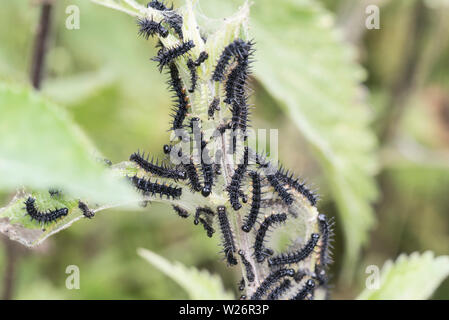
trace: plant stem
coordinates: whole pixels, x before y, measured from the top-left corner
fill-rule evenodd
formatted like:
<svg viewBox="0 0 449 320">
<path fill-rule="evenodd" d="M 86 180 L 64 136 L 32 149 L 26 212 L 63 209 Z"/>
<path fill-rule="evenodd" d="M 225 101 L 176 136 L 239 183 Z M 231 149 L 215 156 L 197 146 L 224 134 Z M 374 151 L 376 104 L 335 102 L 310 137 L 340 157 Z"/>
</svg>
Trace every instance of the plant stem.
<svg viewBox="0 0 449 320">
<path fill-rule="evenodd" d="M 32 84 L 35 89 L 39 90 L 41 86 L 43 72 L 49 32 L 51 23 L 51 19 L 52 3 L 48 2 L 42 4 L 41 8 L 41 12 L 40 19 L 35 39 L 32 61 L 31 72 L 31 76 L 30 74 Z"/>
</svg>

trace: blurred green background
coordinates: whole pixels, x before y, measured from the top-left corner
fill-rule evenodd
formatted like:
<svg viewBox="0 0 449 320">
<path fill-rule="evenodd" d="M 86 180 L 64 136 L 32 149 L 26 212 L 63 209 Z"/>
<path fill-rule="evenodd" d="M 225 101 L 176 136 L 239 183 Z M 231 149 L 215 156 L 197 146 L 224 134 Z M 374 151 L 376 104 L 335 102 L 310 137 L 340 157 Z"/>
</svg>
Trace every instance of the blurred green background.
<svg viewBox="0 0 449 320">
<path fill-rule="evenodd" d="M 335 262 L 332 267 L 333 299 L 353 298 L 361 291 L 365 281 L 365 266 L 372 264 L 382 265 L 384 261 L 404 252 L 432 250 L 436 255 L 449 254 L 449 67 L 449 4 L 445 1 L 423 1 L 397 0 L 393 1 L 323 0 L 319 2 L 335 15 L 335 22 L 348 46 L 356 48 L 356 59 L 366 70 L 365 95 L 373 115 L 372 129 L 379 139 L 379 172 L 376 178 L 381 194 L 373 205 L 377 220 L 351 282 L 339 279 L 345 247 L 337 208 L 323 174 L 292 120 L 258 81 L 253 81 L 255 108 L 253 112 L 253 127 L 279 128 L 280 160 L 320 190 L 321 199 L 317 208 L 329 216 L 336 216 Z M 138 211 L 109 210 L 98 214 L 93 220 L 79 222 L 52 237 L 36 249 L 27 249 L 1 236 L 0 257 L 0 289 L 10 292 L 8 298 L 21 299 L 179 299 L 188 297 L 177 285 L 136 255 L 137 247 L 147 248 L 167 258 L 219 274 L 229 290 L 236 291 L 237 271 L 228 269 L 222 261 L 217 237 L 208 240 L 201 229 L 178 218 L 169 207 L 156 204 Z M 114 163 L 122 161 L 138 148 L 146 150 L 155 155 L 162 155 L 162 145 L 168 138 L 170 95 L 166 88 L 166 76 L 158 72 L 149 58 L 155 54 L 153 43 L 138 37 L 135 21 L 130 17 L 83 0 L 55 1 L 52 14 L 53 20 L 42 91 L 67 109 L 104 155 Z M 28 83 L 35 30 L 39 19 L 38 1 L 12 0 L 1 2 L 0 9 L 0 80 L 23 83 Z M 378 4 L 381 10 L 379 31 L 365 29 L 365 7 L 372 3 Z M 71 4 L 79 6 L 81 14 L 81 27 L 78 31 L 65 29 L 66 7 Z M 81 290 L 67 290 L 65 286 L 67 265 L 78 265 L 81 271 Z M 203 13 L 216 17 L 225 15 L 213 9 L 218 0 L 201 1 Z M 449 282 L 447 279 L 432 298 L 449 299 Z M 14 277 L 11 290 L 5 290 L 6 277 L 11 275 L 12 267 Z M 2 194 L 1 207 L 9 201 L 10 194 Z M 256 0 L 252 9 L 261 11 Z M 228 14 L 238 7 L 230 6 Z"/>
</svg>

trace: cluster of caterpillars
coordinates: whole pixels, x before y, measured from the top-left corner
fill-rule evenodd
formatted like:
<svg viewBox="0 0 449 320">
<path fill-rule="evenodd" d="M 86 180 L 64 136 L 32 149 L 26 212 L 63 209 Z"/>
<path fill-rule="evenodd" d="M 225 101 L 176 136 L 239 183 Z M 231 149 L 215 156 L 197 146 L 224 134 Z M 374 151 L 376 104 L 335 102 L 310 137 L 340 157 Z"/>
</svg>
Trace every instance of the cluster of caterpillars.
<svg viewBox="0 0 449 320">
<path fill-rule="evenodd" d="M 223 138 L 227 130 L 247 132 L 249 109 L 248 80 L 254 47 L 253 42 L 237 39 L 226 46 L 216 61 L 206 64 L 214 66 L 212 72 L 199 72 L 199 68 L 208 68 L 203 64 L 210 58 L 208 52 L 196 50 L 198 44 L 184 37 L 182 17 L 162 2 L 153 0 L 147 6 L 162 12 L 163 20 L 156 22 L 151 18 L 138 20 L 139 32 L 146 39 L 155 36 L 159 38 L 159 51 L 152 60 L 157 62 L 160 71 L 166 70 L 169 77 L 168 83 L 174 102 L 170 130 L 175 131 L 175 137 L 180 140 L 187 138 L 196 142 L 196 147 L 201 156 L 198 162 L 187 152 L 174 144 L 166 144 L 163 149 L 166 156 L 176 156 L 182 160 L 180 164 L 171 165 L 152 159 L 139 152 L 133 153 L 129 159 L 144 171 L 144 176 L 134 176 L 129 178 L 133 185 L 147 197 L 158 196 L 174 200 L 173 208 L 180 217 L 187 218 L 193 214 L 195 225 L 201 225 L 210 238 L 219 229 L 222 238 L 224 258 L 229 266 L 241 264 L 244 275 L 239 288 L 243 290 L 248 283 L 253 285 L 252 295 L 242 299 L 291 299 L 296 300 L 313 299 L 315 290 L 320 287 L 327 289 L 328 280 L 327 269 L 331 259 L 329 251 L 332 235 L 331 224 L 323 214 L 318 215 L 317 229 L 301 242 L 302 246 L 285 252 L 277 253 L 270 246 L 266 234 L 293 218 L 288 210 L 301 196 L 305 205 L 316 206 L 317 196 L 300 180 L 287 170 L 272 163 L 246 146 L 237 149 L 237 136 L 232 134 L 228 142 L 230 151 L 238 160 L 224 186 L 218 186 L 217 181 L 222 174 L 223 157 L 217 159 L 208 154 L 214 140 L 201 131 L 201 121 L 209 121 L 214 124 L 217 132 Z M 184 187 L 189 188 L 191 193 L 200 193 L 204 198 L 216 194 L 227 194 L 228 201 L 219 205 L 197 207 L 194 213 L 190 213 L 177 200 L 182 197 Z M 201 87 L 216 88 L 211 95 L 208 90 L 209 106 L 205 115 L 194 114 L 191 103 Z M 253 243 L 252 248 L 243 250 L 235 240 L 235 233 L 247 234 Z M 170 35 L 179 40 L 173 47 L 165 47 L 162 40 Z M 262 265 L 265 271 L 263 280 L 256 277 L 256 266 Z M 310 261 L 310 265 L 315 264 L 313 269 L 299 267 Z M 274 204 L 279 208 L 281 212 L 273 212 Z M 219 111 L 221 124 L 215 118 Z M 203 74 L 212 74 L 205 80 Z M 235 221 L 243 221 L 239 227 Z M 181 135 L 177 130 L 185 130 Z M 202 41 L 208 41 L 203 36 Z M 237 216 L 243 219 L 233 219 Z"/>
<path fill-rule="evenodd" d="M 225 46 L 220 56 L 211 64 L 214 69 L 209 72 L 199 73 L 199 68 L 207 69 L 205 62 L 210 58 L 208 53 L 195 51 L 196 45 L 193 40 L 184 39 L 183 19 L 173 8 L 158 0 L 153 0 L 146 6 L 160 12 L 163 19 L 157 22 L 152 18 L 138 19 L 139 33 L 146 39 L 155 36 L 163 40 L 170 35 L 179 41 L 174 47 L 166 47 L 159 39 L 157 56 L 152 59 L 158 63 L 159 71 L 166 69 L 169 77 L 168 84 L 173 96 L 172 120 L 170 126 L 176 138 L 182 141 L 187 138 L 197 142 L 196 147 L 200 155 L 199 161 L 176 144 L 167 144 L 162 148 L 166 157 L 177 156 L 181 164 L 173 165 L 151 158 L 138 150 L 129 157 L 144 174 L 137 174 L 127 178 L 147 200 L 153 197 L 170 199 L 174 203 L 173 208 L 180 217 L 187 218 L 191 215 L 178 201 L 182 198 L 184 187 L 204 197 L 219 195 L 216 199 L 228 198 L 221 205 L 198 206 L 194 213 L 194 224 L 202 226 L 209 238 L 219 229 L 222 238 L 224 258 L 229 266 L 241 265 L 244 274 L 239 287 L 240 291 L 251 284 L 251 296 L 241 299 L 287 299 L 298 300 L 313 299 L 317 288 L 327 289 L 328 283 L 327 269 L 331 259 L 332 222 L 323 214 L 317 215 L 317 228 L 305 239 L 301 239 L 302 246 L 291 248 L 286 252 L 277 253 L 270 246 L 267 235 L 272 230 L 294 218 L 289 210 L 298 198 L 302 198 L 303 205 L 316 206 L 317 196 L 300 180 L 287 170 L 274 164 L 245 145 L 249 111 L 248 80 L 254 47 L 252 42 L 238 39 Z M 70 213 L 67 207 L 44 211 L 39 210 L 33 197 L 28 197 L 25 202 L 26 214 L 43 226 L 64 218 Z M 213 158 L 209 152 L 212 148 L 215 135 L 208 137 L 201 129 L 201 121 L 209 121 L 214 124 L 221 141 L 228 141 L 227 149 L 237 160 L 233 168 L 229 168 L 223 156 Z M 191 101 L 202 87 L 216 88 L 210 96 L 206 115 L 192 113 Z M 253 246 L 244 250 L 234 238 L 237 232 L 253 242 Z M 228 130 L 243 132 L 243 148 L 237 149 L 237 135 L 231 133 L 229 141 L 224 137 Z M 94 212 L 83 202 L 78 200 L 78 208 L 86 218 L 93 218 Z M 224 164 L 230 179 L 221 179 L 226 185 L 218 185 L 217 180 L 224 175 Z M 61 190 L 49 190 L 51 197 L 60 197 Z M 181 76 L 180 65 L 189 76 L 186 80 Z M 313 269 L 301 267 L 307 260 Z M 211 74 L 210 79 L 204 79 L 203 74 Z M 215 116 L 220 111 L 220 117 Z"/>
</svg>

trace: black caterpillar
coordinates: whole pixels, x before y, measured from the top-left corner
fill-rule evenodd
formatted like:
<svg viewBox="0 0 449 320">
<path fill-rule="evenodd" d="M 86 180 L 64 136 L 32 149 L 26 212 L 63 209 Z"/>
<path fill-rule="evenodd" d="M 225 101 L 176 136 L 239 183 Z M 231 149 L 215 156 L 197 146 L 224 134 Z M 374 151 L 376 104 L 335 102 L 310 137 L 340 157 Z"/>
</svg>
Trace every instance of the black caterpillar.
<svg viewBox="0 0 449 320">
<path fill-rule="evenodd" d="M 169 49 L 165 48 L 161 49 L 156 57 L 152 58 L 153 61 L 158 62 L 158 66 L 160 71 L 167 65 L 175 59 L 181 56 L 182 56 L 191 50 L 195 45 L 193 41 L 189 40 L 190 41 L 183 42 L 179 45 Z"/>
<path fill-rule="evenodd" d="M 293 277 L 295 273 L 296 272 L 292 269 L 280 269 L 270 273 L 264 280 L 256 290 L 254 294 L 251 296 L 251 300 L 260 300 L 267 292 L 271 287 L 281 279 L 288 276 Z"/>
<path fill-rule="evenodd" d="M 291 252 L 286 254 L 282 254 L 275 257 L 269 257 L 268 262 L 269 266 L 275 266 L 279 265 L 292 264 L 296 263 L 305 259 L 312 253 L 318 242 L 320 235 L 316 233 L 313 233 L 310 239 L 303 248 L 295 252 Z"/>
<path fill-rule="evenodd" d="M 237 261 L 234 255 L 236 251 L 233 234 L 229 222 L 226 211 L 226 207 L 220 205 L 217 209 L 219 225 L 222 232 L 223 240 L 223 244 L 225 257 L 229 265 L 237 265 Z"/>
<path fill-rule="evenodd" d="M 217 97 L 215 97 L 210 105 L 208 109 L 208 117 L 213 119 L 215 111 L 221 110 L 220 109 L 219 105 L 220 103 L 220 99 Z"/>
<path fill-rule="evenodd" d="M 85 217 L 90 219 L 94 217 L 95 213 L 91 210 L 88 207 L 84 202 L 80 201 L 78 203 L 78 207 L 82 212 Z"/>
<path fill-rule="evenodd" d="M 240 256 L 243 264 L 244 264 L 246 271 L 246 275 L 248 282 L 252 283 L 255 279 L 255 277 L 252 265 L 251 264 L 246 258 L 244 254 L 243 250 L 239 250 L 238 253 Z"/>
<path fill-rule="evenodd" d="M 202 208 L 200 207 L 196 209 L 196 210 L 194 222 L 195 225 L 198 225 L 200 223 L 202 224 L 204 229 L 206 230 L 208 237 L 212 237 L 215 232 L 214 228 L 212 226 L 213 222 L 213 218 L 215 214 L 211 209 L 207 208 Z M 204 214 L 206 218 L 204 218 L 200 217 Z"/>
<path fill-rule="evenodd" d="M 325 267 L 333 261 L 330 255 L 329 249 L 331 246 L 330 241 L 331 243 L 333 233 L 332 229 L 333 221 L 329 222 L 324 214 L 319 214 L 318 217 L 319 228 L 321 236 L 320 253 L 320 266 Z"/>
<path fill-rule="evenodd" d="M 201 222 L 201 223 L 207 234 L 207 236 L 211 238 L 215 232 L 214 228 L 212 227 L 211 223 L 204 219 L 200 217 L 199 219 L 198 217 L 198 221 Z"/>
<path fill-rule="evenodd" d="M 178 215 L 179 216 L 182 218 L 188 218 L 190 216 L 188 212 L 184 209 L 178 206 L 174 205 L 172 206 L 175 211 Z"/>
<path fill-rule="evenodd" d="M 305 183 L 300 182 L 299 178 L 295 178 L 293 174 L 288 171 L 285 171 L 281 168 L 276 174 L 279 180 L 285 182 L 285 183 L 299 192 L 305 197 L 306 197 L 313 207 L 314 206 L 315 206 L 317 202 L 317 196 L 311 191 L 306 187 Z"/>
<path fill-rule="evenodd" d="M 158 35 L 162 37 L 162 38 L 166 38 L 167 37 L 169 33 L 167 29 L 166 29 L 162 26 L 161 22 L 158 23 L 151 19 L 143 18 L 144 19 L 139 19 L 137 22 L 140 28 L 139 31 L 139 35 L 141 35 L 147 40 L 148 40 L 150 36 Z"/>
<path fill-rule="evenodd" d="M 260 176 L 256 171 L 251 171 L 249 174 L 252 180 L 252 199 L 251 208 L 249 214 L 248 214 L 242 227 L 242 230 L 246 232 L 250 232 L 257 220 L 259 213 L 261 205 L 261 183 Z"/>
<path fill-rule="evenodd" d="M 201 193 L 204 197 L 208 197 L 212 191 L 213 183 L 214 171 L 212 162 L 206 148 L 206 142 L 202 140 L 201 143 L 201 164 L 203 175 L 203 187 L 201 191 Z"/>
<path fill-rule="evenodd" d="M 183 19 L 182 16 L 173 11 L 167 10 L 166 9 L 163 13 L 164 17 L 164 21 L 171 27 L 181 40 L 184 38 L 183 35 L 182 27 L 183 23 Z"/>
<path fill-rule="evenodd" d="M 304 286 L 299 291 L 292 299 L 293 300 L 304 300 L 308 298 L 310 295 L 312 299 L 313 297 L 313 292 L 315 288 L 315 283 L 312 279 L 308 279 L 310 280 L 307 280 Z"/>
<path fill-rule="evenodd" d="M 171 8 L 167 8 L 166 4 L 164 2 L 156 0 L 153 0 L 147 4 L 147 7 L 150 8 L 150 7 L 157 10 L 164 11 L 168 11 L 173 10 L 173 4 Z"/>
<path fill-rule="evenodd" d="M 183 180 L 187 178 L 186 172 L 174 169 L 171 169 L 163 165 L 162 166 L 158 165 L 158 159 L 155 165 L 152 161 L 148 161 L 148 154 L 146 158 L 144 153 L 140 154 L 139 150 L 131 155 L 129 160 L 134 162 L 137 164 L 144 170 L 160 177 L 177 180 L 179 179 Z"/>
<path fill-rule="evenodd" d="M 246 42 L 240 39 L 237 39 L 232 43 L 225 47 L 218 61 L 212 76 L 212 80 L 220 82 L 224 80 L 225 71 L 230 62 L 231 58 L 234 57 L 236 58 L 238 62 L 244 61 L 248 58 L 251 53 L 251 42 Z"/>
<path fill-rule="evenodd" d="M 187 90 L 191 93 L 193 93 L 195 91 L 198 79 L 198 74 L 197 74 L 195 62 L 191 59 L 189 59 L 187 63 L 187 66 L 190 72 L 191 80 L 191 86 L 189 90 Z"/>
<path fill-rule="evenodd" d="M 267 300 L 277 300 L 288 291 L 291 287 L 291 281 L 288 279 L 285 280 L 269 294 Z"/>
<path fill-rule="evenodd" d="M 201 182 L 200 184 L 198 173 L 195 164 L 194 164 L 192 159 L 190 159 L 188 163 L 183 164 L 183 166 L 186 171 L 189 182 L 190 185 L 192 190 L 197 191 L 201 191 L 202 189 Z"/>
<path fill-rule="evenodd" d="M 165 195 L 167 198 L 171 198 L 176 199 L 181 197 L 182 193 L 182 189 L 180 188 L 169 186 L 155 182 L 154 183 L 144 178 L 140 178 L 136 176 L 132 176 L 131 180 L 133 184 L 138 190 L 142 191 L 144 195 L 152 195 L 159 194 L 161 198 Z"/>
<path fill-rule="evenodd" d="M 266 175 L 267 179 L 271 185 L 278 194 L 285 204 L 290 205 L 293 203 L 293 198 L 289 192 L 284 188 L 283 184 L 278 177 L 274 174 L 270 175 Z"/>
<path fill-rule="evenodd" d="M 231 184 L 227 187 L 229 195 L 230 202 L 234 210 L 239 210 L 242 206 L 239 201 L 240 187 L 241 182 L 244 175 L 247 169 L 248 163 L 248 147 L 245 147 L 244 151 L 243 160 L 237 167 L 231 179 Z"/>
<path fill-rule="evenodd" d="M 239 288 L 238 286 L 239 291 L 243 291 L 244 290 L 246 285 L 245 282 L 244 277 L 242 277 L 239 283 Z"/>
<path fill-rule="evenodd" d="M 62 192 L 60 190 L 53 188 L 49 189 L 48 191 L 51 197 L 55 197 L 61 195 Z"/>
<path fill-rule="evenodd" d="M 67 216 L 68 212 L 68 208 L 62 208 L 45 212 L 41 212 L 36 208 L 35 203 L 35 199 L 29 196 L 25 202 L 26 207 L 25 208 L 27 213 L 31 218 L 31 220 L 35 220 L 37 221 L 42 225 L 55 221 L 62 217 Z"/>
<path fill-rule="evenodd" d="M 257 262 L 263 262 L 267 254 L 267 252 L 264 247 L 264 240 L 266 233 L 271 226 L 276 223 L 281 223 L 286 221 L 287 216 L 284 212 L 280 214 L 273 214 L 267 217 L 260 226 L 257 232 L 254 247 L 254 252 Z"/>
<path fill-rule="evenodd" d="M 190 93 L 193 93 L 195 91 L 198 79 L 198 76 L 196 68 L 200 66 L 208 57 L 207 53 L 203 51 L 204 52 L 201 52 L 197 60 L 195 62 L 191 59 L 188 60 L 187 65 L 188 68 L 190 72 L 191 80 L 191 86 L 189 90 Z"/>
<path fill-rule="evenodd" d="M 188 97 L 182 85 L 178 69 L 174 63 L 169 63 L 169 69 L 170 79 L 168 83 L 171 90 L 175 95 L 176 100 L 175 101 L 176 105 L 172 109 L 173 113 L 171 114 L 173 118 L 172 125 L 172 130 L 175 130 L 183 128 L 183 124 L 190 106 Z"/>
<path fill-rule="evenodd" d="M 164 17 L 164 22 L 166 22 L 175 32 L 179 37 L 181 39 L 183 39 L 183 34 L 182 30 L 183 20 L 182 16 L 173 11 L 173 4 L 170 9 L 167 7 L 165 3 L 161 2 L 162 1 L 153 0 L 147 4 L 147 6 L 160 11 L 164 11 L 162 13 Z"/>
</svg>

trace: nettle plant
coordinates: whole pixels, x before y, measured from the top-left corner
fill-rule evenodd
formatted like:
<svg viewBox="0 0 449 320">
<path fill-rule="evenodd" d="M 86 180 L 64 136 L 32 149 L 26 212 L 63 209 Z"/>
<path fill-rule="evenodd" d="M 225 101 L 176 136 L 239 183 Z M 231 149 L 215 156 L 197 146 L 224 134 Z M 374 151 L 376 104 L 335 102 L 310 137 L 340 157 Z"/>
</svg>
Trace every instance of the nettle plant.
<svg viewBox="0 0 449 320">
<path fill-rule="evenodd" d="M 317 195 L 290 172 L 257 151 L 249 124 L 250 107 L 248 82 L 251 71 L 251 62 L 255 53 L 254 44 L 247 32 L 247 5 L 226 21 L 225 27 L 209 34 L 198 27 L 190 2 L 181 10 L 176 10 L 157 0 L 153 0 L 145 7 L 128 1 L 134 9 L 139 33 L 144 39 L 157 38 L 159 50 L 154 59 L 160 72 L 167 72 L 169 86 L 174 98 L 170 126 L 171 140 L 162 147 L 167 158 L 161 161 L 138 150 L 130 156 L 129 161 L 113 165 L 108 160 L 104 162 L 116 176 L 120 176 L 139 191 L 142 203 L 157 201 L 170 204 L 180 217 L 193 219 L 193 223 L 203 227 L 208 237 L 221 234 L 224 259 L 229 267 L 241 267 L 242 276 L 238 289 L 245 290 L 242 299 L 309 299 L 327 297 L 328 278 L 327 269 L 330 262 L 329 244 L 332 236 L 331 224 L 324 214 L 319 214 L 316 207 Z M 33 246 L 79 219 L 94 217 L 96 212 L 120 204 L 99 205 L 88 199 L 73 199 L 64 189 L 54 188 L 46 192 L 19 192 L 8 207 L 2 210 L 1 217 L 8 217 L 8 225 L 2 224 L 2 232 L 28 246 Z"/>
<path fill-rule="evenodd" d="M 166 159 L 158 159 L 138 150 L 126 161 L 114 164 L 98 155 L 95 163 L 90 158 L 95 150 L 78 128 L 68 125 L 68 116 L 61 110 L 34 92 L 0 84 L 0 110 L 5 116 L 0 118 L 0 136 L 5 137 L 15 128 L 13 141 L 0 140 L 0 169 L 2 186 L 27 185 L 16 194 L 8 206 L 0 209 L 0 232 L 28 247 L 36 246 L 49 237 L 83 218 L 93 218 L 97 212 L 114 207 L 140 203 L 143 207 L 154 201 L 171 205 L 176 214 L 203 228 L 208 237 L 221 236 L 224 261 L 229 267 L 240 268 L 242 276 L 239 286 L 243 299 L 328 299 L 328 267 L 331 261 L 330 252 L 333 222 L 317 210 L 317 195 L 292 173 L 262 151 L 255 138 L 254 128 L 250 127 L 249 80 L 252 59 L 256 56 L 255 41 L 248 34 L 249 5 L 245 3 L 235 15 L 228 18 L 214 31 L 203 30 L 197 23 L 191 0 L 184 7 L 176 9 L 156 0 L 143 6 L 131 0 L 92 0 L 92 1 L 129 14 L 136 20 L 138 33 L 145 39 L 156 38 L 159 51 L 152 59 L 159 71 L 167 74 L 169 87 L 173 95 L 172 119 L 168 126 L 171 133 L 170 141 L 161 147 Z M 379 290 L 366 290 L 360 298 L 428 297 L 447 273 L 447 257 L 434 258 L 431 253 L 399 258 L 395 266 L 387 263 L 382 271 L 383 283 Z M 179 265 L 173 265 L 151 252 L 141 249 L 138 253 L 173 278 L 190 293 L 191 298 L 230 298 L 217 279 Z M 42 141 L 56 149 L 49 155 L 42 152 Z M 411 275 L 422 282 L 413 282 L 418 290 L 407 290 Z M 421 275 L 432 275 L 431 268 L 438 271 L 433 279 Z M 61 177 L 54 175 L 54 171 L 62 172 Z M 74 142 L 68 148 L 67 141 Z"/>
</svg>

